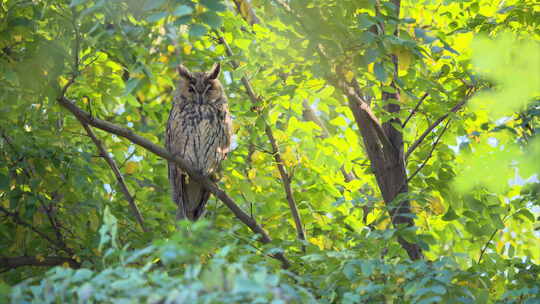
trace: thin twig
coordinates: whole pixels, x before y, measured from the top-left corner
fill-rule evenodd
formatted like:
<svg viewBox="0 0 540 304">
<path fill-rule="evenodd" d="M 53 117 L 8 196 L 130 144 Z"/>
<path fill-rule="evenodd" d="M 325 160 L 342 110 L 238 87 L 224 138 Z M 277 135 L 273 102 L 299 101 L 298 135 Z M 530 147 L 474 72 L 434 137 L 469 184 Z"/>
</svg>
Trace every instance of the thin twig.
<svg viewBox="0 0 540 304">
<path fill-rule="evenodd" d="M 133 150 L 122 162 L 118 167 L 119 169 L 123 167 L 136 153 L 136 149 L 133 149 Z"/>
<path fill-rule="evenodd" d="M 416 105 L 410 113 L 409 115 L 403 123 L 402 126 L 402 128 L 406 128 L 405 127 L 410 119 L 412 118 L 418 109 L 424 101 L 429 94 L 429 93 L 426 92 L 420 99 Z"/>
<path fill-rule="evenodd" d="M 59 241 L 58 242 L 52 239 L 48 236 L 42 232 L 40 231 L 32 225 L 21 219 L 17 213 L 13 212 L 11 212 L 2 206 L 0 204 L 0 211 L 1 211 L 8 216 L 12 218 L 15 222 L 16 223 L 20 225 L 28 228 L 46 240 L 59 249 L 62 250 L 71 255 L 73 254 L 73 251 L 65 246 L 65 244 L 64 244 Z"/>
<path fill-rule="evenodd" d="M 449 119 L 445 125 L 443 129 L 433 144 L 429 153 L 420 166 L 408 177 L 407 182 L 409 182 L 419 173 L 421 169 L 425 166 L 432 156 L 432 155 L 440 140 L 444 134 L 448 127 L 451 121 L 451 119 Z"/>
<path fill-rule="evenodd" d="M 140 212 L 135 201 L 134 196 L 130 192 L 125 182 L 124 178 L 119 169 L 115 161 L 110 156 L 107 152 L 105 148 L 103 143 L 97 138 L 95 134 L 91 128 L 86 122 L 80 121 L 85 130 L 96 146 L 100 154 L 106 161 L 110 168 L 113 172 L 116 178 L 119 185 L 121 191 L 124 195 L 129 204 L 134 216 L 144 232 L 149 232 L 145 225 L 143 217 Z"/>
<path fill-rule="evenodd" d="M 70 254 L 73 254 L 73 252 L 66 244 L 57 222 L 53 215 L 51 214 L 51 210 L 47 204 L 45 203 L 40 195 L 36 194 L 35 197 L 38 201 L 47 217 L 47 218 L 55 233 L 56 238 L 60 248 Z M 20 154 L 11 139 L 4 131 L 0 129 L 0 134 L 4 140 L 12 150 L 15 154 L 20 155 Z M 35 176 L 35 170 L 31 164 L 28 164 L 27 168 L 22 167 L 22 171 L 28 179 L 31 179 L 34 174 Z M 25 161 L 25 158 L 21 155 L 19 159 Z"/>
<path fill-rule="evenodd" d="M 488 246 L 491 242 L 499 230 L 500 229 L 495 229 L 491 235 L 490 236 L 488 240 L 481 250 L 479 258 L 477 262 L 477 264 L 480 264 L 481 261 L 485 252 L 486 251 Z"/>
<path fill-rule="evenodd" d="M 429 126 L 415 142 L 410 146 L 405 155 L 405 159 L 407 159 L 410 155 L 424 140 L 431 132 L 436 127 L 450 115 L 450 113 L 454 113 L 460 110 L 465 104 L 469 99 L 467 96 L 463 101 L 460 102 L 451 109 L 450 111 L 439 118 Z"/>
<path fill-rule="evenodd" d="M 477 262 L 477 264 L 480 264 L 481 261 L 485 252 L 486 252 L 487 248 L 495 236 L 496 234 L 500 229 L 496 228 L 498 229 L 495 229 L 486 243 L 481 250 L 479 258 Z M 503 224 L 509 219 L 521 211 L 522 207 L 511 214 L 506 215 L 502 220 Z"/>
<path fill-rule="evenodd" d="M 269 125 L 266 125 L 265 131 L 268 138 L 271 144 L 273 151 L 273 155 L 276 162 L 276 165 L 279 171 L 281 178 L 286 194 L 287 201 L 294 221 L 298 236 L 299 240 L 305 241 L 305 233 L 295 200 L 292 191 L 291 183 L 291 179 L 285 169 L 283 160 L 282 160 L 280 152 L 272 131 Z"/>
</svg>

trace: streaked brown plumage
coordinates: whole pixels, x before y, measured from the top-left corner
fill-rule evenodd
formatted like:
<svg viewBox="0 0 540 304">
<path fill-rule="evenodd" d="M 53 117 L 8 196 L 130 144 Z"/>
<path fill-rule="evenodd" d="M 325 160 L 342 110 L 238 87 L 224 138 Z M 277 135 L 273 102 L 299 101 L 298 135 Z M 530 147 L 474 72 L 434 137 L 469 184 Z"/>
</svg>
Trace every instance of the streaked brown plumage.
<svg viewBox="0 0 540 304">
<path fill-rule="evenodd" d="M 226 156 L 230 147 L 232 130 L 230 114 L 228 108 L 227 99 L 222 86 L 218 79 L 220 68 L 219 62 L 209 72 L 191 72 L 182 65 L 177 68 L 180 75 L 180 80 L 169 117 L 166 130 L 166 147 L 173 154 L 181 157 L 194 169 L 206 176 L 212 177 L 219 168 L 221 162 Z M 172 199 L 178 205 L 177 219 L 188 219 L 194 221 L 202 216 L 210 193 L 197 182 L 191 179 L 178 167 L 173 163 L 169 162 L 169 178 L 172 189 Z"/>
</svg>

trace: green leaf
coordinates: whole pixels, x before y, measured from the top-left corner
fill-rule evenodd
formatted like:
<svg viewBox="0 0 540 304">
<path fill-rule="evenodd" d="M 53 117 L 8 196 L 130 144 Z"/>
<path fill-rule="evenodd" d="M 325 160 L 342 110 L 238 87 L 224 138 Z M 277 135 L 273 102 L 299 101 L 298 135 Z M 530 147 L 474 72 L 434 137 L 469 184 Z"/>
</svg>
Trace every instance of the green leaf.
<svg viewBox="0 0 540 304">
<path fill-rule="evenodd" d="M 146 11 L 155 9 L 162 6 L 166 1 L 164 0 L 147 0 L 143 8 L 143 10 L 147 10 Z"/>
<path fill-rule="evenodd" d="M 127 94 L 129 95 L 126 96 L 126 100 L 129 105 L 135 107 L 139 107 L 140 105 L 136 99 L 135 96 Z"/>
<path fill-rule="evenodd" d="M 91 270 L 85 269 L 80 269 L 76 271 L 72 278 L 72 282 L 76 282 L 85 281 L 92 277 L 93 273 Z"/>
<path fill-rule="evenodd" d="M 248 39 L 235 39 L 233 42 L 233 44 L 243 50 L 248 49 L 248 48 L 252 41 Z"/>
<path fill-rule="evenodd" d="M 222 18 L 215 13 L 213 12 L 206 12 L 200 15 L 201 20 L 212 28 L 214 29 L 218 29 L 222 24 L 223 23 Z"/>
<path fill-rule="evenodd" d="M 6 175 L 2 173 L 0 173 L 0 190 L 8 190 L 9 188 L 9 177 Z"/>
<path fill-rule="evenodd" d="M 375 24 L 375 20 L 369 14 L 365 13 L 360 13 L 357 18 L 358 22 L 358 27 L 361 29 L 366 29 L 370 27 Z"/>
<path fill-rule="evenodd" d="M 442 218 L 443 220 L 447 221 L 451 221 L 459 218 L 459 216 L 455 213 L 454 209 L 450 206 L 449 206 L 448 210 Z"/>
<path fill-rule="evenodd" d="M 190 27 L 189 31 L 189 35 L 193 37 L 199 37 L 205 35 L 208 31 L 208 29 L 204 26 L 197 24 L 192 24 Z"/>
<path fill-rule="evenodd" d="M 141 80 L 140 78 L 130 78 L 127 82 L 125 87 L 124 96 L 130 94 L 137 86 Z"/>
<path fill-rule="evenodd" d="M 385 72 L 384 66 L 382 62 L 376 62 L 374 66 L 374 72 L 377 79 L 378 80 L 383 83 L 386 83 L 387 77 L 386 70 Z"/>
<path fill-rule="evenodd" d="M 343 269 L 343 274 L 351 281 L 353 281 L 358 278 L 357 271 L 355 263 L 351 262 L 347 263 L 346 263 Z"/>
<path fill-rule="evenodd" d="M 469 232 L 475 236 L 479 236 L 483 235 L 483 233 L 481 229 L 477 223 L 472 221 L 468 221 L 465 226 L 468 232 Z"/>
<path fill-rule="evenodd" d="M 172 15 L 177 16 L 183 16 L 191 14 L 193 12 L 193 8 L 191 6 L 185 5 L 180 5 L 176 7 L 172 14 Z"/>
<path fill-rule="evenodd" d="M 151 15 L 147 17 L 147 21 L 150 22 L 156 22 L 166 17 L 167 16 L 167 12 L 160 12 Z"/>
<path fill-rule="evenodd" d="M 524 208 L 524 209 L 519 210 L 515 215 L 517 215 L 523 218 L 530 220 L 531 222 L 535 222 L 535 217 L 530 211 L 530 210 Z"/>
<path fill-rule="evenodd" d="M 225 11 L 227 7 L 221 2 L 223 1 L 215 0 L 200 0 L 200 3 L 205 6 L 214 11 Z"/>
<path fill-rule="evenodd" d="M 80 5 L 88 1 L 89 0 L 72 0 L 70 4 L 70 7 L 76 7 L 74 6 Z"/>
</svg>

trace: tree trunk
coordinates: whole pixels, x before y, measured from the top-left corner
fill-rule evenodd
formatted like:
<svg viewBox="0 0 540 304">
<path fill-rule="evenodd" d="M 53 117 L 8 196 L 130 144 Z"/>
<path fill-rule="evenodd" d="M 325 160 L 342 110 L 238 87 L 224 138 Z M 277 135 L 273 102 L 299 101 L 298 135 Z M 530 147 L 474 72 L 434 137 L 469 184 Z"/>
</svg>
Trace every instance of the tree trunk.
<svg viewBox="0 0 540 304">
<path fill-rule="evenodd" d="M 380 135 L 376 130 L 377 124 L 361 104 L 362 102 L 360 96 L 348 93 L 349 105 L 353 113 L 362 137 L 367 155 L 370 160 L 372 169 L 375 175 L 377 183 L 390 214 L 393 225 L 396 227 L 401 224 L 409 226 L 414 226 L 414 219 L 405 214 L 411 214 L 410 206 L 410 202 L 406 200 L 394 201 L 399 194 L 408 192 L 407 178 L 403 153 L 403 137 L 402 133 L 393 127 L 392 123 L 400 123 L 399 119 L 393 119 L 383 124 L 382 128 L 388 140 L 391 144 L 384 144 L 385 140 L 380 139 Z M 420 247 L 416 244 L 410 243 L 399 236 L 398 240 L 401 245 L 407 252 L 412 260 L 422 259 L 423 255 Z M 386 111 L 395 112 L 399 111 L 399 105 L 395 104 L 389 104 Z M 395 94 L 391 94 L 395 96 L 383 96 L 383 98 L 400 98 Z"/>
</svg>

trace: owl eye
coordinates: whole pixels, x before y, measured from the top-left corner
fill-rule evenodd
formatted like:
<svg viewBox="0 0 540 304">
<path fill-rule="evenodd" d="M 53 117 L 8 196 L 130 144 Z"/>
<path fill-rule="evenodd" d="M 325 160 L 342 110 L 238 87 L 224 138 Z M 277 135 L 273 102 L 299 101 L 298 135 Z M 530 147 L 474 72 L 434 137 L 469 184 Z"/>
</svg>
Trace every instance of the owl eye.
<svg viewBox="0 0 540 304">
<path fill-rule="evenodd" d="M 189 86 L 188 90 L 190 93 L 194 93 L 195 91 L 193 87 L 191 86 Z"/>
</svg>

